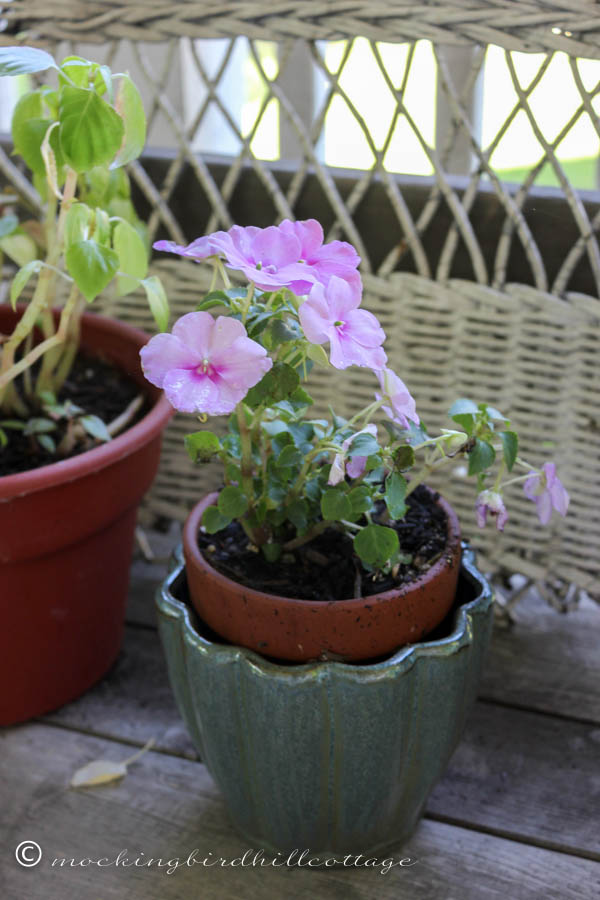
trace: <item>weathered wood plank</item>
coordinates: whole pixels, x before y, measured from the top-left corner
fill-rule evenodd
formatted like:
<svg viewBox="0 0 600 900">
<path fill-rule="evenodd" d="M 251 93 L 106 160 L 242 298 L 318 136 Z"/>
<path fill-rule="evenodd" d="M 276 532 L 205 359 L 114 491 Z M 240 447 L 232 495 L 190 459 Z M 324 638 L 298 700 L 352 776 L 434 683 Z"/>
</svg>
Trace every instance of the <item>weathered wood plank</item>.
<svg viewBox="0 0 600 900">
<path fill-rule="evenodd" d="M 0 770 L 9 818 L 3 816 L 1 874 L 6 900 L 45 900 L 49 897 L 83 900 L 137 897 L 152 900 L 200 896 L 207 898 L 289 898 L 295 900 L 318 898 L 362 898 L 426 900 L 487 900 L 498 899 L 593 900 L 600 889 L 600 864 L 438 822 L 424 821 L 403 849 L 386 855 L 387 859 L 409 858 L 414 865 L 382 873 L 383 861 L 378 868 L 349 867 L 313 868 L 251 866 L 182 866 L 169 876 L 164 867 L 110 865 L 123 850 L 130 861 L 186 859 L 197 848 L 197 859 L 223 858 L 230 863 L 251 848 L 232 830 L 212 781 L 201 764 L 152 752 L 146 754 L 119 784 L 75 791 L 67 787 L 72 771 L 95 758 L 124 759 L 130 748 L 39 723 L 5 730 L 0 739 Z M 43 850 L 42 861 L 34 868 L 20 868 L 12 851 L 23 840 L 36 840 Z M 104 865 L 52 866 L 52 860 L 63 858 L 76 860 L 105 858 Z"/>
<path fill-rule="evenodd" d="M 155 739 L 157 748 L 194 759 L 197 755 L 176 707 L 168 680 L 165 660 L 157 631 L 149 628 L 127 627 L 123 647 L 116 663 L 101 682 L 79 699 L 44 717 L 45 721 L 53 722 L 90 733 L 143 745 L 151 738 Z"/>
<path fill-rule="evenodd" d="M 600 746 L 600 728 L 480 702 L 470 717 L 465 736 L 446 775 L 430 799 L 429 811 L 457 823 L 484 828 L 503 835 L 526 838 L 545 846 L 600 856 L 600 836 L 597 825 L 597 811 L 600 806 L 600 782 L 597 763 Z M 152 736 L 160 749 L 194 758 L 194 749 L 172 699 L 157 633 L 151 629 L 128 628 L 123 652 L 115 668 L 93 691 L 44 720 L 77 729 L 142 745 Z"/>
<path fill-rule="evenodd" d="M 431 795 L 426 814 L 451 822 L 488 830 L 496 834 L 535 842 L 548 848 L 587 855 L 600 861 L 600 831 L 598 827 L 598 811 L 600 807 L 600 728 L 490 704 L 478 702 L 468 722 L 464 737 L 451 760 L 448 770 Z"/>
<path fill-rule="evenodd" d="M 561 615 L 550 607 L 534 592 L 517 605 L 515 612 L 516 624 L 508 631 L 496 629 L 484 673 L 480 696 L 503 703 L 579 719 L 600 724 L 600 607 L 592 605 Z"/>
</svg>

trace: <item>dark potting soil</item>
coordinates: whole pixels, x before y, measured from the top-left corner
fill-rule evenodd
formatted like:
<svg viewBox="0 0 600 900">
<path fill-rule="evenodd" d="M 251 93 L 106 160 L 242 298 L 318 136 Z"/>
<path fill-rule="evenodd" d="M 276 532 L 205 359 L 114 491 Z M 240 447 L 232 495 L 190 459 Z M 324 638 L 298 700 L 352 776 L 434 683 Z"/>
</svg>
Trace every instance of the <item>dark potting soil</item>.
<svg viewBox="0 0 600 900">
<path fill-rule="evenodd" d="M 268 563 L 261 554 L 249 548 L 249 541 L 241 526 L 235 522 L 216 534 L 198 533 L 198 544 L 207 561 L 218 571 L 237 582 L 262 591 L 292 598 L 324 601 L 341 600 L 373 595 L 413 581 L 439 558 L 446 544 L 447 520 L 445 512 L 436 504 L 437 494 L 420 485 L 407 499 L 408 510 L 404 518 L 396 522 L 386 522 L 398 532 L 402 554 L 413 557 L 410 563 L 400 565 L 397 572 L 374 580 L 372 574 L 365 571 L 353 550 L 352 538 L 331 527 L 308 543 L 283 556 L 275 563 Z"/>
<path fill-rule="evenodd" d="M 140 392 L 140 387 L 109 361 L 81 352 L 77 358 L 69 375 L 58 396 L 58 402 L 70 401 L 84 410 L 85 414 L 97 415 L 107 424 L 120 415 Z M 40 446 L 33 435 L 25 435 L 20 431 L 6 429 L 8 444 L 0 449 L 0 476 L 14 474 L 47 465 L 79 454 L 98 444 L 92 437 L 86 444 L 80 444 L 64 457 L 50 452 Z M 67 424 L 65 420 L 60 420 L 51 435 L 57 446 L 66 430 Z M 131 427 L 145 415 L 149 405 L 147 400 L 127 427 Z M 33 414 L 39 417 L 50 418 L 42 409 Z M 11 420 L 17 418 L 11 414 Z"/>
</svg>

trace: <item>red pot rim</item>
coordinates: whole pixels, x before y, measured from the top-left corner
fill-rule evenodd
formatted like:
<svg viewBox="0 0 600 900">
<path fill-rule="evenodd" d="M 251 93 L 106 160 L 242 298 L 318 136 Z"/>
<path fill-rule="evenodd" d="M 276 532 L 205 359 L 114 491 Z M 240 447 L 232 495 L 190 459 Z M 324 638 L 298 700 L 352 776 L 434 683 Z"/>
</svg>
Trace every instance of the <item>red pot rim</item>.
<svg viewBox="0 0 600 900">
<path fill-rule="evenodd" d="M 363 608 L 366 602 L 376 604 L 409 594 L 437 578 L 448 565 L 448 557 L 460 552 L 461 532 L 457 515 L 448 502 L 439 493 L 437 502 L 446 513 L 448 529 L 446 550 L 434 564 L 417 579 L 404 585 L 380 593 L 352 599 L 326 601 L 300 599 L 262 592 L 225 576 L 208 563 L 199 548 L 197 538 L 203 512 L 208 506 L 215 505 L 219 492 L 212 492 L 204 497 L 191 511 L 185 523 L 183 531 L 183 543 L 186 557 L 190 558 L 195 565 L 210 573 L 211 578 L 224 586 L 234 584 L 243 590 L 245 596 L 261 602 L 274 600 L 283 604 L 301 607 L 305 610 L 312 607 L 318 609 L 335 604 L 336 608 L 351 610 Z"/>
<path fill-rule="evenodd" d="M 16 474 L 0 476 L 0 501 L 46 489 L 50 485 L 55 486 L 103 469 L 131 454 L 141 444 L 149 441 L 162 430 L 165 424 L 174 413 L 174 409 L 164 395 L 148 383 L 147 396 L 155 399 L 152 408 L 142 419 L 109 442 L 70 458 Z M 117 334 L 128 339 L 141 349 L 150 339 L 150 335 L 139 329 L 111 318 L 92 313 L 85 313 L 82 322 L 97 333 Z"/>
</svg>

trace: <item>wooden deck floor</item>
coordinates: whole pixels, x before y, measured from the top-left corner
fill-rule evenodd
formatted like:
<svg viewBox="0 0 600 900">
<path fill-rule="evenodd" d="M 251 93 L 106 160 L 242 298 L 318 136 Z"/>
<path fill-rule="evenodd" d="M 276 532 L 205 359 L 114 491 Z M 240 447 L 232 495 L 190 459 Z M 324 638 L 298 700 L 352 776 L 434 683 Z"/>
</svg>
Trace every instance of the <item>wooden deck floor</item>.
<svg viewBox="0 0 600 900">
<path fill-rule="evenodd" d="M 425 817 L 397 859 L 409 856 L 414 865 L 382 872 L 382 868 L 340 867 L 328 869 L 252 866 L 182 866 L 169 875 L 164 868 L 140 866 L 147 859 L 184 860 L 197 848 L 197 859 L 234 861 L 250 849 L 231 827 L 216 788 L 195 753 L 172 700 L 154 621 L 152 591 L 161 567 L 137 561 L 134 568 L 125 644 L 117 664 L 104 680 L 82 698 L 40 721 L 0 731 L 1 814 L 0 896 L 5 900 L 76 900 L 203 898 L 266 900 L 304 900 L 310 898 L 443 900 L 598 899 L 600 890 L 600 610 L 590 607 L 562 617 L 532 597 L 517 609 L 518 624 L 509 632 L 495 633 L 480 696 L 450 767 L 431 797 Z M 67 787 L 73 771 L 94 759 L 124 760 L 153 736 L 157 742 L 118 784 L 76 790 Z M 39 866 L 21 868 L 13 855 L 18 843 L 35 840 L 44 852 Z M 137 866 L 110 865 L 122 850 Z M 51 863 L 62 857 L 85 865 L 61 867 Z M 85 863 L 86 859 L 107 858 L 103 866 Z"/>
</svg>

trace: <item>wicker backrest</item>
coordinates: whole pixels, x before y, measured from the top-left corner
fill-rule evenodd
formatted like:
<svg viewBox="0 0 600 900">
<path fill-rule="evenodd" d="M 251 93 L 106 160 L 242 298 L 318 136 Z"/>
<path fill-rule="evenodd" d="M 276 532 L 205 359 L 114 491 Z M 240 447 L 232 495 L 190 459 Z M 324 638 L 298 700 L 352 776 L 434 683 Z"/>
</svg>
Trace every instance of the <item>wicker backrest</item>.
<svg viewBox="0 0 600 900">
<path fill-rule="evenodd" d="M 600 59 L 600 20 L 595 3 L 584 0 L 505 0 L 438 2 L 302 2 L 203 2 L 69 2 L 65 0 L 16 0 L 3 10 L 7 26 L 0 43 L 21 42 L 89 53 L 99 60 L 124 61 L 144 91 L 152 134 L 168 132 L 176 151 L 158 161 L 156 153 L 130 167 L 139 198 L 147 210 L 152 234 L 184 241 L 218 228 L 316 215 L 324 221 L 328 237 L 351 240 L 361 253 L 366 305 L 379 315 L 388 335 L 388 356 L 414 393 L 424 421 L 437 427 L 454 396 L 491 400 L 512 417 L 522 432 L 524 451 L 540 461 L 553 456 L 573 498 L 568 520 L 556 518 L 549 529 L 536 529 L 534 507 L 515 491 L 510 526 L 498 542 L 472 526 L 472 498 L 457 475 L 446 492 L 463 515 L 464 528 L 491 559 L 536 576 L 560 576 L 597 591 L 600 571 L 600 329 L 600 251 L 596 231 L 600 223 L 600 195 L 576 191 L 558 157 L 561 140 L 585 116 L 600 136 L 594 102 L 600 88 L 583 78 L 577 58 Z M 384 141 L 374 139 L 361 112 L 344 89 L 343 74 L 354 40 L 366 37 L 395 109 Z M 180 443 L 191 422 L 176 418 L 166 438 L 163 464 L 149 504 L 154 511 L 180 517 L 215 473 L 193 470 Z M 492 142 L 481 147 L 472 104 L 487 46 L 490 42 L 504 48 L 516 99 Z M 370 169 L 342 177 L 323 163 L 318 148 L 328 108 L 340 100 L 347 106 L 374 159 Z M 419 128 L 406 99 L 416 41 L 431 39 L 437 64 L 438 102 L 447 110 L 446 125 L 433 147 Z M 567 53 L 572 80 L 580 100 L 563 129 L 549 140 L 537 123 L 530 98 L 557 51 Z M 263 95 L 253 126 L 243 133 L 218 92 L 239 36 L 246 36 Z M 540 157 L 518 186 L 503 183 L 489 160 L 517 115 L 525 116 L 540 146 Z M 385 154 L 399 118 L 411 130 L 434 172 L 430 179 L 402 179 L 386 169 Z M 189 311 L 198 295 L 202 270 L 184 261 L 161 259 L 152 264 L 165 280 L 175 312 Z M 277 101 L 287 152 L 296 159 L 292 169 L 256 158 L 251 143 L 272 100 Z M 194 152 L 194 137 L 212 105 L 225 119 L 240 148 L 226 161 Z M 204 89 L 195 115 L 183 114 L 177 87 L 182 48 Z M 373 392 L 369 374 L 355 369 L 335 390 L 342 413 Z M 317 107 L 308 117 L 293 83 L 311 70 L 318 73 L 323 86 Z M 106 300 L 106 309 L 152 328 L 143 298 L 133 295 L 118 301 Z M 402 78 L 390 76 L 378 42 L 408 44 Z M 210 72 L 191 38 L 225 38 L 220 64 Z M 520 83 L 511 54 L 514 50 L 540 53 L 537 71 L 527 84 Z M 534 182 L 545 163 L 551 166 L 561 190 L 534 193 Z M 35 196 L 7 157 L 0 156 L 0 168 L 35 205 Z M 322 40 L 348 40 L 335 71 L 327 64 Z M 267 72 L 257 42 L 277 41 L 278 73 Z M 314 394 L 322 404 L 338 375 L 319 371 Z M 538 217 L 539 202 L 560 204 L 558 221 Z M 538 448 L 541 429 L 555 441 L 551 451 Z M 379 218 L 387 223 L 376 243 L 370 231 Z M 557 232 L 548 251 L 547 231 Z"/>
</svg>

